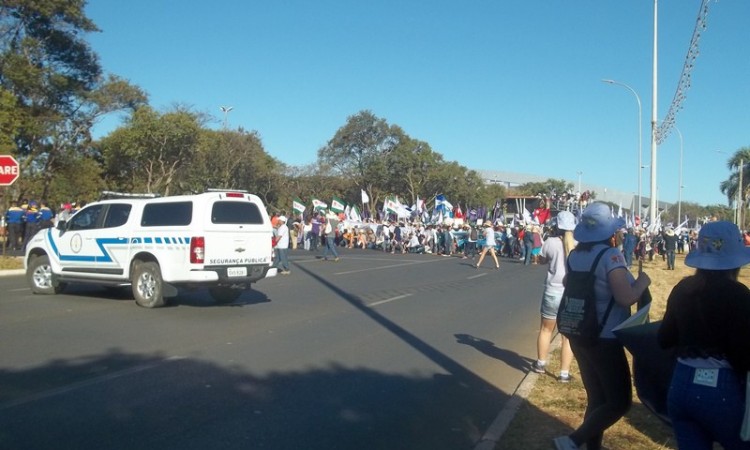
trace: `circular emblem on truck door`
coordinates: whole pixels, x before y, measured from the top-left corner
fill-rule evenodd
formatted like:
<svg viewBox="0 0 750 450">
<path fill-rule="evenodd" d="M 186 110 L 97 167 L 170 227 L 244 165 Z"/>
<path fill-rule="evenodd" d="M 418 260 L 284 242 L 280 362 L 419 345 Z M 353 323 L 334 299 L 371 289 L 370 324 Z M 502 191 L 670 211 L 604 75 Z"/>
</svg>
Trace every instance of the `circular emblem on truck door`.
<svg viewBox="0 0 750 450">
<path fill-rule="evenodd" d="M 78 253 L 81 251 L 82 245 L 82 239 L 80 235 L 81 234 L 76 234 L 71 237 L 71 239 L 70 243 L 71 249 L 74 253 Z"/>
</svg>

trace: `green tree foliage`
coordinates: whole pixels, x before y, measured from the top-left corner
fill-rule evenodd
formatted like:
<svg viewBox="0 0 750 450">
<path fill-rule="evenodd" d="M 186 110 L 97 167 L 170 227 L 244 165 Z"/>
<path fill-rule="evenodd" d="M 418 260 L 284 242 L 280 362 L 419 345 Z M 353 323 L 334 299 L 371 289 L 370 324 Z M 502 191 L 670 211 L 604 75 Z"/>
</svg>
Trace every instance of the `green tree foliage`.
<svg viewBox="0 0 750 450">
<path fill-rule="evenodd" d="M 575 188 L 573 184 L 561 179 L 557 180 L 550 178 L 543 182 L 531 182 L 523 184 L 514 189 L 514 193 L 518 195 L 533 196 L 543 195 L 548 196 L 553 193 L 561 194 L 565 192 L 571 191 Z"/>
<path fill-rule="evenodd" d="M 721 182 L 719 187 L 721 192 L 726 195 L 730 205 L 736 205 L 738 197 L 738 192 L 742 189 L 742 198 L 746 203 L 748 196 L 748 188 L 750 185 L 750 179 L 747 178 L 750 174 L 750 169 L 748 166 L 750 163 L 750 147 L 744 147 L 739 149 L 731 156 L 727 162 L 727 167 L 730 171 L 730 175 L 728 179 Z M 740 187 L 740 174 L 738 169 L 742 164 L 742 187 Z"/>
<path fill-rule="evenodd" d="M 247 190 L 260 196 L 267 205 L 275 203 L 283 185 L 282 164 L 264 151 L 261 141 L 256 132 L 248 132 L 242 129 L 235 131 L 224 130 L 218 131 L 204 129 L 201 133 L 200 144 L 184 178 L 185 182 L 181 183 L 182 191 L 202 191 L 208 188 L 227 188 Z"/>
<path fill-rule="evenodd" d="M 13 138 L 13 151 L 21 165 L 22 176 L 17 186 L 22 194 L 34 190 L 46 198 L 52 189 L 53 179 L 68 163 L 79 159 L 90 142 L 90 129 L 94 122 L 106 113 L 145 103 L 145 95 L 141 90 L 114 76 L 104 77 L 97 57 L 84 39 L 85 34 L 98 31 L 97 27 L 84 13 L 85 0 L 7 0 L 0 3 L 0 98 L 0 127 L 11 131 Z M 12 115 L 7 113 L 10 104 Z"/>
<path fill-rule="evenodd" d="M 180 190 L 176 182 L 188 171 L 188 165 L 195 161 L 198 151 L 202 128 L 199 115 L 182 108 L 161 114 L 148 107 L 140 107 L 132 116 L 125 125 L 101 140 L 99 144 L 105 164 L 107 181 L 110 186 L 121 190 L 162 194 L 167 196 Z"/>
</svg>

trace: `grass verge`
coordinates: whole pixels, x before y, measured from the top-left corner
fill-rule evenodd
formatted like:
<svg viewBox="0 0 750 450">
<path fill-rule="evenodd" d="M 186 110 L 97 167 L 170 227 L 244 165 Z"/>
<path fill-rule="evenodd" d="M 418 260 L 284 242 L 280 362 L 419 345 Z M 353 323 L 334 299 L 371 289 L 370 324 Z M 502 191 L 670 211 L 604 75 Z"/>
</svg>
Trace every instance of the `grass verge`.
<svg viewBox="0 0 750 450">
<path fill-rule="evenodd" d="M 543 449 L 552 448 L 552 439 L 557 436 L 570 433 L 581 423 L 586 404 L 586 394 L 578 374 L 578 368 L 574 361 L 571 372 L 573 379 L 569 384 L 558 384 L 554 375 L 559 372 L 559 349 L 550 358 L 548 374 L 539 376 L 529 396 L 522 404 L 508 428 L 496 446 L 496 450 L 507 449 Z M 633 448 L 648 450 L 677 449 L 671 427 L 666 425 L 641 404 L 634 391 L 633 407 L 626 416 L 605 432 L 603 446 L 608 449 Z M 650 288 L 653 298 L 650 316 L 651 321 L 660 320 L 664 314 L 667 298 L 673 286 L 681 279 L 694 273 L 694 269 L 684 266 L 684 255 L 677 254 L 676 270 L 666 270 L 666 264 L 659 255 L 652 261 L 644 261 L 643 270 L 651 277 L 652 283 Z M 740 281 L 750 285 L 750 269 L 746 267 L 740 271 Z"/>
</svg>

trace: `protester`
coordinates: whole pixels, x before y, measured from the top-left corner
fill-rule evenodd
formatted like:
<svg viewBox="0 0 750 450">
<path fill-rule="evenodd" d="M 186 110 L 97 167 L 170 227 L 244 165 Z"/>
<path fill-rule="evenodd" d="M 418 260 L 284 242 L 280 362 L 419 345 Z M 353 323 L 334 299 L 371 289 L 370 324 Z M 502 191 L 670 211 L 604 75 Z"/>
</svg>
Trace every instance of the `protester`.
<svg viewBox="0 0 750 450">
<path fill-rule="evenodd" d="M 279 268 L 279 273 L 283 275 L 288 275 L 290 272 L 289 268 L 288 255 L 290 239 L 290 233 L 287 224 L 287 217 L 282 215 L 277 217 L 276 224 L 275 244 L 274 248 L 276 253 L 275 267 Z"/>
<path fill-rule="evenodd" d="M 326 240 L 325 248 L 323 256 L 324 260 L 328 260 L 328 256 L 330 253 L 333 257 L 334 261 L 339 261 L 339 256 L 335 246 L 336 233 L 339 222 L 338 216 L 331 211 L 329 211 L 325 217 L 325 225 L 323 230 Z"/>
<path fill-rule="evenodd" d="M 566 230 L 569 234 L 575 227 L 575 219 L 572 213 L 566 211 L 562 211 L 553 219 L 552 234 L 542 245 L 541 254 L 543 261 L 548 263 L 548 267 L 541 307 L 541 324 L 537 339 L 537 359 L 531 368 L 536 373 L 546 373 L 547 359 L 550 344 L 556 323 L 557 313 L 564 290 L 563 280 L 566 273 L 566 258 L 569 253 L 566 249 L 563 240 Z M 561 349 L 561 365 L 560 374 L 557 378 L 559 382 L 566 383 L 570 381 L 569 371 L 573 356 L 568 339 L 562 336 Z"/>
<path fill-rule="evenodd" d="M 496 243 L 494 230 L 491 223 L 487 221 L 483 223 L 484 229 L 484 237 L 485 241 L 482 249 L 477 263 L 474 267 L 478 269 L 481 265 L 485 256 L 489 251 L 494 261 L 496 270 L 499 269 L 499 262 L 495 250 Z"/>
<path fill-rule="evenodd" d="M 750 449 L 750 442 L 740 441 L 740 430 L 746 401 L 745 378 L 750 368 L 750 290 L 737 280 L 740 268 L 750 262 L 750 248 L 746 248 L 737 226 L 729 222 L 719 221 L 705 224 L 700 229 L 696 249 L 689 252 L 685 259 L 686 265 L 697 269 L 695 274 L 680 281 L 672 290 L 668 298 L 666 312 L 658 334 L 659 344 L 664 348 L 676 348 L 678 358 L 674 371 L 668 395 L 667 408 L 680 449 L 713 449 L 713 442 L 719 442 L 724 449 Z"/>
<path fill-rule="evenodd" d="M 675 270 L 675 254 L 677 247 L 678 236 L 674 232 L 673 227 L 668 227 L 665 231 L 662 239 L 663 245 L 666 254 L 667 270 Z"/>
<path fill-rule="evenodd" d="M 600 450 L 604 431 L 619 420 L 630 408 L 632 401 L 632 387 L 629 367 L 622 344 L 615 338 L 612 329 L 630 316 L 630 306 L 637 302 L 650 283 L 649 276 L 642 272 L 636 280 L 626 266 L 622 253 L 616 248 L 611 246 L 611 238 L 622 225 L 622 220 L 613 217 L 608 206 L 600 202 L 592 202 L 582 212 L 580 221 L 574 231 L 574 238 L 579 242 L 568 258 L 570 270 L 587 272 L 600 252 L 605 251 L 600 263 L 594 268 L 597 315 L 602 326 L 602 330 L 594 346 L 577 339 L 569 340 L 578 364 L 581 377 L 587 396 L 587 406 L 583 422 L 570 436 L 561 436 L 553 440 L 556 450 L 574 450 L 585 444 L 587 450 Z M 609 309 L 606 321 L 601 322 Z"/>
</svg>

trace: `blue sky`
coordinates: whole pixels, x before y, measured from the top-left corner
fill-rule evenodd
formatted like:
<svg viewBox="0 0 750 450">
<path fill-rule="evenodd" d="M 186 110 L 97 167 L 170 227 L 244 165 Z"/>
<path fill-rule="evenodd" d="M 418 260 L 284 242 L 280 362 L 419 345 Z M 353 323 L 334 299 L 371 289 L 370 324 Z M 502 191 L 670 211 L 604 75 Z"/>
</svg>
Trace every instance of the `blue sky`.
<svg viewBox="0 0 750 450">
<path fill-rule="evenodd" d="M 638 110 L 635 96 L 624 87 L 605 84 L 600 79 L 613 79 L 630 86 L 641 96 L 643 165 L 651 164 L 650 127 L 652 99 L 653 0 L 478 0 L 463 2 L 436 0 L 382 0 L 376 1 L 310 0 L 130 0 L 126 2 L 91 0 L 85 11 L 103 32 L 87 36 L 106 69 L 147 90 L 152 106 L 164 111 L 178 103 L 215 116 L 214 128 L 222 127 L 221 105 L 234 107 L 228 116 L 229 127 L 257 130 L 268 153 L 289 165 L 313 164 L 318 151 L 351 116 L 364 109 L 402 128 L 412 137 L 429 143 L 434 151 L 469 168 L 528 173 L 572 182 L 596 185 L 624 192 L 638 192 Z M 704 204 L 727 203 L 717 186 L 730 175 L 726 163 L 731 154 L 750 143 L 750 0 L 711 0 L 690 89 L 675 122 L 682 134 L 682 200 Z M 660 0 L 659 7 L 658 121 L 664 118 L 675 93 L 698 14 L 700 0 Z M 658 149 L 657 198 L 674 203 L 679 198 L 680 142 L 675 131 Z M 650 196 L 650 167 L 642 170 L 642 196 Z M 119 118 L 111 118 L 100 123 L 96 133 L 104 134 L 117 125 Z"/>
</svg>

